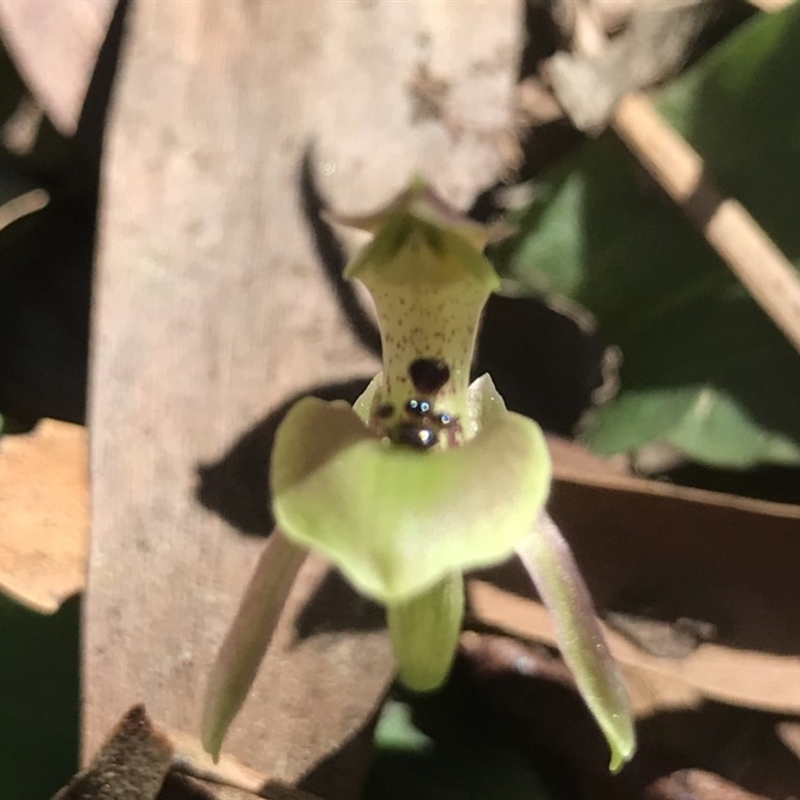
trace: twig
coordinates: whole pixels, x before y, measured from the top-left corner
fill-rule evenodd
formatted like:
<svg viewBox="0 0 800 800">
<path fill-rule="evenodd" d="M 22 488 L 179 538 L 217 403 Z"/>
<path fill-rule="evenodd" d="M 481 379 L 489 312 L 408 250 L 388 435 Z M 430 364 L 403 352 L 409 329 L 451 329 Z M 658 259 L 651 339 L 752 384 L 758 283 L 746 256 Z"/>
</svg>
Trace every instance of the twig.
<svg viewBox="0 0 800 800">
<path fill-rule="evenodd" d="M 791 263 L 741 204 L 721 194 L 706 171 L 702 159 L 660 116 L 648 98 L 639 93 L 630 93 L 619 102 L 612 118 L 612 128 L 671 197 L 684 211 L 790 342 L 800 352 L 800 280 Z"/>
<path fill-rule="evenodd" d="M 662 119 L 649 99 L 642 92 L 629 92 L 621 98 L 611 116 L 610 124 L 620 138 L 697 227 L 757 302 L 796 349 L 800 352 L 800 278 L 791 263 L 743 206 L 733 198 L 726 197 L 718 190 L 698 153 Z M 583 27 L 593 27 L 596 36 L 583 43 L 576 41 L 576 48 L 585 57 L 596 58 L 604 51 L 607 40 L 590 15 L 583 14 Z M 765 10 L 776 10 L 794 0 L 749 0 Z"/>
<path fill-rule="evenodd" d="M 793 2 L 795 0 L 748 0 L 749 3 L 759 9 L 766 12 L 777 12 Z"/>
<path fill-rule="evenodd" d="M 28 191 L 0 205 L 0 231 L 14 222 L 29 214 L 36 212 L 46 207 L 49 201 L 49 193 L 43 189 L 37 188 Z"/>
<path fill-rule="evenodd" d="M 729 648 L 718 644 L 703 643 L 691 654 L 681 659 L 662 658 L 648 654 L 619 633 L 603 624 L 604 632 L 610 651 L 622 668 L 629 686 L 634 713 L 652 713 L 654 698 L 650 691 L 638 689 L 644 684 L 656 685 L 666 679 L 674 687 L 669 696 L 673 703 L 679 698 L 682 705 L 690 705 L 703 697 L 731 704 L 768 710 L 783 714 L 797 714 L 800 709 L 800 692 L 797 688 L 800 668 L 796 657 Z M 553 624 L 543 604 L 473 578 L 468 583 L 469 606 L 478 620 L 493 629 L 527 640 L 543 642 L 551 646 L 557 645 Z"/>
</svg>

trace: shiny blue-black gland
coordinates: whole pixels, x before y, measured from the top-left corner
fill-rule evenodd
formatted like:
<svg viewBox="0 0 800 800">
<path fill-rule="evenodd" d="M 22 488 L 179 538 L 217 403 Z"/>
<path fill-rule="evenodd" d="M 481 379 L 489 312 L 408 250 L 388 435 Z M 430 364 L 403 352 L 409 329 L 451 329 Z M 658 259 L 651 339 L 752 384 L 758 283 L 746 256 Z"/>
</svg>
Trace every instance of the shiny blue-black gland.
<svg viewBox="0 0 800 800">
<path fill-rule="evenodd" d="M 434 446 L 438 443 L 438 433 L 431 428 L 413 421 L 400 421 L 389 430 L 389 438 L 392 443 L 411 447 L 422 450 L 427 450 Z"/>
<path fill-rule="evenodd" d="M 420 400 L 411 398 L 406 404 L 406 411 L 410 414 L 416 416 L 424 416 L 430 413 L 431 409 L 431 405 L 429 401 L 425 400 Z"/>
</svg>

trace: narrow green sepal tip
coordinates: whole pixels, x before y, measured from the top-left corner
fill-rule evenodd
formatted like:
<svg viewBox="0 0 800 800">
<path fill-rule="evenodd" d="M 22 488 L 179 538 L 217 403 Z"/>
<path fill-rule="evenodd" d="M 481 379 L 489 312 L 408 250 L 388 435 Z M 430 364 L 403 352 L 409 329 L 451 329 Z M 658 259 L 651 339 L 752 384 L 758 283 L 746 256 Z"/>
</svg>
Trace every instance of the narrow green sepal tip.
<svg viewBox="0 0 800 800">
<path fill-rule="evenodd" d="M 606 739 L 610 752 L 609 772 L 616 774 L 632 759 L 636 752 L 637 744 L 636 734 L 632 716 L 626 704 L 624 710 L 598 718 L 598 723 Z"/>
<path fill-rule="evenodd" d="M 292 543 L 276 530 L 271 535 L 246 590 L 233 623 L 228 632 L 211 671 L 204 701 L 201 728 L 201 743 L 216 763 L 229 727 L 245 700 L 276 627 L 295 577 L 306 556 L 306 551 Z"/>
<path fill-rule="evenodd" d="M 518 556 L 528 572 L 551 616 L 562 656 L 573 674 L 579 691 L 607 741 L 610 751 L 610 771 L 617 772 L 633 755 L 636 748 L 635 730 L 624 680 L 609 650 L 588 591 L 568 544 L 546 511 L 540 517 L 529 536 L 517 548 Z"/>
</svg>

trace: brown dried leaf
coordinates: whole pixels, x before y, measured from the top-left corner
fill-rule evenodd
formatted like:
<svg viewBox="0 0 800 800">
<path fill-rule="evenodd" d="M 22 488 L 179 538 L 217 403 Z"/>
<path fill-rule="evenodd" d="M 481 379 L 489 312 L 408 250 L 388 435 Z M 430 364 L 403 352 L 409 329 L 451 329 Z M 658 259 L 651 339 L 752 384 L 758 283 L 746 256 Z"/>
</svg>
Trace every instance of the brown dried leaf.
<svg viewBox="0 0 800 800">
<path fill-rule="evenodd" d="M 59 131 L 68 136 L 74 134 L 95 63 L 115 6 L 115 0 L 65 0 L 43 3 L 38 0 L 0 0 L 0 29 L 3 39 L 27 85 Z"/>
<path fill-rule="evenodd" d="M 488 703 L 509 728 L 517 733 L 537 759 L 544 757 L 561 765 L 580 778 L 588 797 L 621 800 L 642 800 L 642 792 L 652 786 L 696 788 L 698 798 L 715 796 L 699 792 L 728 785 L 715 775 L 706 782 L 702 775 L 681 785 L 680 776 L 659 786 L 658 780 L 682 771 L 700 769 L 721 775 L 737 789 L 780 798 L 791 796 L 800 782 L 800 762 L 779 737 L 782 729 L 796 722 L 780 721 L 777 727 L 774 715 L 706 701 L 691 709 L 673 708 L 637 719 L 638 753 L 618 776 L 608 775 L 605 743 L 581 699 L 564 664 L 541 647 L 528 645 L 513 639 L 467 631 L 462 637 L 462 651 L 468 659 L 474 680 Z"/>
<path fill-rule="evenodd" d="M 788 750 L 789 749 L 800 760 L 800 721 L 794 720 L 787 720 L 779 723 L 776 727 L 776 732 L 779 738 Z"/>
<path fill-rule="evenodd" d="M 759 650 L 793 656 L 800 656 L 800 607 L 797 603 L 795 564 L 800 562 L 800 507 L 687 488 L 621 475 L 569 468 L 560 470 L 550 500 L 549 510 L 569 540 L 599 608 L 670 622 L 683 618 L 713 623 L 717 629 L 717 644 L 748 650 Z"/>
<path fill-rule="evenodd" d="M 768 800 L 764 796 L 751 793 L 715 774 L 700 770 L 689 769 L 678 771 L 657 780 L 645 789 L 643 800 Z"/>
<path fill-rule="evenodd" d="M 270 779 L 264 774 L 252 769 L 224 752 L 216 763 L 204 749 L 198 737 L 186 732 L 172 728 L 160 728 L 174 748 L 173 769 L 185 776 L 196 780 L 219 784 L 248 793 L 258 794 Z"/>
<path fill-rule="evenodd" d="M 617 632 L 605 627 L 604 632 L 611 651 L 621 667 L 627 683 L 634 713 L 641 716 L 666 708 L 691 707 L 704 698 L 783 713 L 800 713 L 800 659 L 792 656 L 781 656 L 751 651 L 736 650 L 712 644 L 702 644 L 690 655 L 682 659 L 659 658 L 645 653 Z M 482 622 L 525 638 L 539 640 L 556 647 L 556 639 L 549 616 L 544 606 L 481 581 L 472 580 L 468 589 L 470 604 L 477 618 Z"/>
<path fill-rule="evenodd" d="M 43 420 L 31 433 L 4 437 L 0 441 L 0 589 L 41 613 L 54 613 L 65 599 L 82 589 L 84 584 L 88 543 L 88 462 L 86 430 L 79 426 L 52 420 Z"/>
<path fill-rule="evenodd" d="M 168 740 L 153 727 L 142 704 L 129 709 L 103 747 L 86 770 L 80 773 L 65 787 L 56 794 L 53 800 L 155 800 L 170 768 L 173 750 Z"/>
<path fill-rule="evenodd" d="M 771 714 L 713 702 L 710 698 L 775 711 L 799 712 L 800 642 L 794 566 L 800 556 L 800 508 L 647 481 L 615 472 L 601 460 L 582 457 L 580 451 L 555 460 L 557 474 L 549 509 L 568 537 L 599 608 L 625 620 L 626 635 L 607 629 L 611 650 L 621 661 L 639 723 L 640 753 L 614 785 L 612 796 L 641 798 L 641 790 L 657 778 L 685 767 L 699 766 L 725 775 L 748 790 L 783 797 L 800 777 L 795 721 L 777 721 Z M 603 785 L 598 797 L 609 797 L 610 786 L 601 782 L 603 745 L 587 724 L 546 659 L 513 652 L 505 655 L 505 676 L 484 685 L 504 713 L 510 713 L 532 747 L 550 754 Z M 555 645 L 547 612 L 538 603 L 472 581 L 469 591 L 477 621 Z M 658 658 L 629 641 L 635 636 L 659 652 L 681 646 L 689 655 L 685 658 Z M 523 587 L 514 571 L 506 569 L 491 576 L 503 586 Z M 569 746 L 573 738 L 582 743 L 579 748 Z M 688 642 L 687 625 L 696 642 Z M 483 653 L 484 666 L 492 661 Z M 496 676 L 503 667 L 494 663 Z"/>
<path fill-rule="evenodd" d="M 509 637 L 476 633 L 468 630 L 461 637 L 461 651 L 466 657 L 471 669 L 473 679 L 492 707 L 509 728 L 517 731 L 530 751 L 567 765 L 574 772 L 593 775 L 604 774 L 608 771 L 608 746 L 577 691 L 570 671 L 562 661 L 541 648 L 525 644 Z"/>
<path fill-rule="evenodd" d="M 318 796 L 284 785 L 270 783 L 259 790 L 258 795 L 244 790 L 214 782 L 184 775 L 173 771 L 168 775 L 163 787 L 156 800 L 321 800 Z"/>
<path fill-rule="evenodd" d="M 148 717 L 142 704 L 133 707 L 125 714 L 88 768 L 80 773 L 65 787 L 54 796 L 53 800 L 253 800 L 258 797 L 270 800 L 320 800 L 316 796 L 270 779 L 225 756 L 215 765 L 202 749 L 198 740 L 184 732 L 159 728 Z"/>
<path fill-rule="evenodd" d="M 629 473 L 627 456 L 623 455 L 616 455 L 608 458 L 600 456 L 575 441 L 548 434 L 547 439 L 552 461 L 553 473 L 556 478 L 574 479 L 579 480 L 583 474 L 613 475 L 625 475 Z"/>
</svg>

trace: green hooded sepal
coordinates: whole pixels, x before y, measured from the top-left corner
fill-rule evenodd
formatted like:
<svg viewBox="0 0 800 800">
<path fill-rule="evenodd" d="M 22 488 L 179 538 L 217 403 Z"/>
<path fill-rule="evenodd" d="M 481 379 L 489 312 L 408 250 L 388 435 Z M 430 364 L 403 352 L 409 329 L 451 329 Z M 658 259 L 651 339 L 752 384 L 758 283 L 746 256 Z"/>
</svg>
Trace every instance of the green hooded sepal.
<svg viewBox="0 0 800 800">
<path fill-rule="evenodd" d="M 393 221 L 403 217 L 411 219 L 437 229 L 452 231 L 468 242 L 474 250 L 482 251 L 488 243 L 500 241 L 514 233 L 514 228 L 503 222 L 497 222 L 487 225 L 472 220 L 444 199 L 419 176 L 410 181 L 409 187 L 383 207 L 373 213 L 352 215 L 326 212 L 325 217 L 330 221 L 343 226 L 364 231 L 375 235 L 384 229 Z"/>
<path fill-rule="evenodd" d="M 407 215 L 399 215 L 387 223 L 374 238 L 345 269 L 344 278 L 359 278 L 368 286 L 412 286 L 420 290 L 427 285 L 456 285 L 464 280 L 480 284 L 487 294 L 499 288 L 499 278 L 492 265 L 472 243 L 456 231 L 442 229 Z"/>
</svg>

